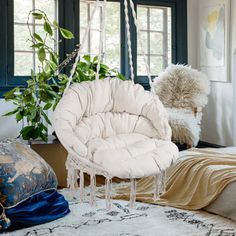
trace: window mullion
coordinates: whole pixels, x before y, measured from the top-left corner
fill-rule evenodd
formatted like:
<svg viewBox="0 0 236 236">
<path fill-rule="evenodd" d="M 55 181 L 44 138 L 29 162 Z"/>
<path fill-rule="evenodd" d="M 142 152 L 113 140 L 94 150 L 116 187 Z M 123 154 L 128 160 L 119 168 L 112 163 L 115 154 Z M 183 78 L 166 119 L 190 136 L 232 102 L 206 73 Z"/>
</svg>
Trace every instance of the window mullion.
<svg viewBox="0 0 236 236">
<path fill-rule="evenodd" d="M 88 35 L 88 52 L 91 57 L 91 28 L 89 28 Z M 88 7 L 87 20 L 87 25 L 88 25 L 91 19 L 90 16 L 91 7 L 90 3 L 88 3 Z"/>
<path fill-rule="evenodd" d="M 168 18 L 167 9 L 163 9 L 163 55 L 164 53 L 163 60 L 163 68 L 166 68 L 168 65 Z"/>
<path fill-rule="evenodd" d="M 37 49 L 33 48 L 33 66 L 35 72 L 36 70 L 36 50 Z M 35 23 L 35 19 L 33 16 L 33 23 L 32 21 L 33 25 L 32 23 L 33 33 L 35 33 L 36 26 Z M 32 0 L 32 4 L 34 10 L 35 8 L 35 0 Z"/>
<path fill-rule="evenodd" d="M 0 13 L 1 27 L 0 42 L 1 42 L 0 45 L 0 85 L 1 87 L 6 85 L 7 83 L 6 79 L 7 71 L 7 66 L 6 59 L 7 55 L 6 48 L 7 38 L 6 36 L 8 32 L 7 31 L 7 20 L 6 22 L 8 9 L 7 0 L 1 0 L 0 3 Z"/>
<path fill-rule="evenodd" d="M 150 8 L 147 8 L 147 31 L 148 35 L 147 36 L 148 50 L 148 55 L 147 57 L 148 61 L 148 65 L 150 69 L 150 63 L 151 65 L 150 58 L 151 49 L 150 46 Z"/>
</svg>

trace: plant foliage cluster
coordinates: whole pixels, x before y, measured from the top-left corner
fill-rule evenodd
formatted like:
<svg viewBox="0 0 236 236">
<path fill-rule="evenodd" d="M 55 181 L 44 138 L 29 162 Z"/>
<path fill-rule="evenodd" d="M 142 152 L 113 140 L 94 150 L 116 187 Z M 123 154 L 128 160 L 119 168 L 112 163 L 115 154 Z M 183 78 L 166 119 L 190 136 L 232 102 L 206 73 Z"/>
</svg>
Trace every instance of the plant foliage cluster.
<svg viewBox="0 0 236 236">
<path fill-rule="evenodd" d="M 56 21 L 50 22 L 46 14 L 40 10 L 32 10 L 29 14 L 28 21 L 27 23 L 30 37 L 31 47 L 35 49 L 40 64 L 36 70 L 31 69 L 31 77 L 27 82 L 27 86 L 17 87 L 13 89 L 5 94 L 5 100 L 10 101 L 15 105 L 15 109 L 5 114 L 5 116 L 15 115 L 16 121 L 18 122 L 22 122 L 22 128 L 19 135 L 25 140 L 36 139 L 41 139 L 47 142 L 48 134 L 48 125 L 52 125 L 48 115 L 48 110 L 55 109 L 62 96 L 68 81 L 68 75 L 64 72 L 66 67 L 72 68 L 70 62 L 76 55 L 79 48 L 79 44 L 77 49 L 69 55 L 63 61 L 60 57 L 56 49 L 59 42 L 55 39 L 55 35 L 59 34 L 59 37 L 69 40 L 75 37 L 72 32 L 59 26 Z M 72 83 L 76 83 L 84 81 L 94 80 L 96 75 L 96 70 L 98 61 L 97 57 L 92 58 L 88 55 L 85 55 L 77 64 L 75 75 L 73 76 Z M 121 74 L 116 71 L 111 69 L 105 64 L 101 63 L 99 74 L 100 79 L 114 75 L 123 80 L 125 79 Z M 32 14 L 35 20 L 43 24 L 43 28 L 45 33 L 44 37 L 37 33 L 32 33 L 29 24 L 29 19 Z M 49 46 L 49 42 L 53 42 L 54 47 L 53 48 Z"/>
</svg>

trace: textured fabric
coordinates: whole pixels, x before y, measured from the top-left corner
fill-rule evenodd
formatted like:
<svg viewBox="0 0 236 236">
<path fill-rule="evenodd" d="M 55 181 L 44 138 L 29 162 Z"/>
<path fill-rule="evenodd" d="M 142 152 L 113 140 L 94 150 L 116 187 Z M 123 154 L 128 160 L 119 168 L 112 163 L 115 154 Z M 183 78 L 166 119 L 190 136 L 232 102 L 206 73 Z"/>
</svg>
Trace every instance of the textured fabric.
<svg viewBox="0 0 236 236">
<path fill-rule="evenodd" d="M 11 225 L 10 229 L 27 227 L 28 226 L 36 225 L 44 223 L 55 220 L 62 217 L 66 215 L 70 212 L 68 203 L 63 196 L 55 190 L 50 190 L 43 192 L 39 193 L 29 198 L 23 202 L 12 208 L 6 210 L 6 215 L 11 221 Z"/>
<path fill-rule="evenodd" d="M 166 187 L 166 192 L 160 196 L 160 199 L 156 201 L 153 200 L 153 189 L 154 181 L 153 177 L 142 178 L 137 184 L 137 200 L 149 203 L 154 203 L 171 206 L 184 209 L 194 210 L 201 209 L 207 206 L 215 200 L 229 184 L 236 181 L 236 154 L 232 155 L 218 152 L 211 149 L 191 149 L 191 154 L 189 153 L 186 158 L 180 158 L 174 166 L 168 170 L 168 177 Z M 129 199 L 129 187 L 118 187 L 115 191 L 114 199 Z"/>
<path fill-rule="evenodd" d="M 181 144 L 186 144 L 190 146 L 197 146 L 200 136 L 200 126 L 202 115 L 200 114 L 195 115 L 192 110 L 182 109 L 171 108 L 167 108 L 169 123 L 171 127 L 172 131 L 172 140 Z"/>
<path fill-rule="evenodd" d="M 127 201 L 115 200 L 112 201 L 113 205 L 112 209 L 108 211 L 104 209 L 106 204 L 104 199 L 96 199 L 96 206 L 91 208 L 88 197 L 82 204 L 80 201 L 79 190 L 71 196 L 70 190 L 64 189 L 61 192 L 69 202 L 71 213 L 64 217 L 55 221 L 45 224 L 19 230 L 4 234 L 4 236 L 119 236 L 203 236 L 234 236 L 236 233 L 236 223 L 219 216 L 202 211 L 190 211 L 169 207 L 165 207 L 137 202 L 136 201 L 134 209 L 129 208 Z"/>
<path fill-rule="evenodd" d="M 109 137 L 105 139 L 98 138 L 91 140 L 90 145 L 91 150 L 93 154 L 93 161 L 98 164 L 103 166 L 107 170 L 120 178 L 126 178 L 127 176 L 131 177 L 140 178 L 147 176 L 144 174 L 154 175 L 159 172 L 168 168 L 173 160 L 173 153 L 178 153 L 178 149 L 173 143 L 166 141 L 154 139 L 151 139 L 145 136 L 138 134 L 120 134 L 120 135 Z"/>
<path fill-rule="evenodd" d="M 208 99 L 207 97 L 210 92 L 210 84 L 209 80 L 205 74 L 188 66 L 179 64 L 175 65 L 172 64 L 167 67 L 164 72 L 160 73 L 160 74 L 154 81 L 154 89 L 163 103 L 165 107 L 176 108 L 184 108 L 189 109 L 189 108 L 193 109 L 199 107 L 204 107 L 207 103 Z"/>
<path fill-rule="evenodd" d="M 57 189 L 57 179 L 55 174 L 51 167 L 35 152 L 26 145 L 19 142 L 15 140 L 6 140 L 0 142 L 0 203 L 5 207 L 11 207 L 39 192 L 50 189 Z"/>
<path fill-rule="evenodd" d="M 236 156 L 234 155 L 224 154 L 220 155 L 219 153 L 211 151 L 202 150 L 198 150 L 199 156 L 194 155 L 191 157 L 176 164 L 170 171 L 170 176 L 167 182 L 167 186 L 166 193 L 163 194 L 159 203 L 166 204 L 180 208 L 193 210 L 200 209 L 205 207 L 215 200 L 228 184 L 236 181 Z"/>
<path fill-rule="evenodd" d="M 72 85 L 60 101 L 54 114 L 54 120 L 53 124 L 56 132 L 62 144 L 66 147 L 68 151 L 73 150 L 81 161 L 90 158 L 95 164 L 99 164 L 102 168 L 112 176 L 124 178 L 146 176 L 154 173 L 154 169 L 157 170 L 159 164 L 161 168 L 166 166 L 178 157 L 178 149 L 170 142 L 171 136 L 171 130 L 168 121 L 166 112 L 162 104 L 157 96 L 145 90 L 139 85 L 135 85 L 130 81 L 122 81 L 116 78 L 111 79 L 107 79 L 95 81 L 88 81 Z M 145 136 L 139 143 L 134 144 L 131 137 L 131 143 L 119 146 L 123 138 L 130 134 Z M 95 142 L 100 142 L 101 148 L 96 151 L 90 150 Z M 154 160 L 158 158 L 165 159 L 162 165 Z M 121 162 L 123 166 L 128 165 L 125 169 L 119 167 Z M 108 140 L 112 142 L 106 147 Z M 139 169 L 140 165 L 147 167 Z M 156 140 L 161 140 L 166 142 L 159 142 Z"/>
<path fill-rule="evenodd" d="M 208 79 L 205 74 L 194 69 L 189 66 L 183 65 L 177 64 L 179 65 L 171 65 L 167 67 L 165 71 L 160 74 L 159 77 L 154 80 L 154 90 L 168 111 L 169 122 L 172 129 L 172 140 L 177 143 L 184 143 L 191 147 L 196 146 L 199 140 L 200 134 L 200 126 L 202 113 L 198 112 L 207 104 L 208 99 L 207 97 L 210 92 L 210 84 Z"/>
<path fill-rule="evenodd" d="M 205 210 L 231 219 L 235 221 L 236 221 L 236 198 L 231 196 L 236 196 L 236 181 L 235 181 L 225 187 L 225 188 L 215 201 L 214 201 L 206 207 L 203 209 Z M 227 154 L 232 154 L 236 155 L 236 147 L 229 147 L 225 148 L 218 148 L 213 150 L 216 151 L 222 154 L 222 153 Z M 189 152 L 184 150 L 183 154 L 183 158 L 187 158 Z"/>
</svg>

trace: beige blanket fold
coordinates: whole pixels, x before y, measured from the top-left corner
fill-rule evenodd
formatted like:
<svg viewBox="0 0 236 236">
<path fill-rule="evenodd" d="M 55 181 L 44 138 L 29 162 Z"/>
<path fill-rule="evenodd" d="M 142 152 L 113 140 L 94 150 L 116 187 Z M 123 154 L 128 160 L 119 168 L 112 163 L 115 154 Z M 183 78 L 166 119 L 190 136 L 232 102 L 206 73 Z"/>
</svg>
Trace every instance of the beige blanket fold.
<svg viewBox="0 0 236 236">
<path fill-rule="evenodd" d="M 141 201 L 143 202 L 171 206 L 184 209 L 193 210 L 197 210 L 205 207 L 211 203 L 217 198 L 227 185 L 236 180 L 236 155 L 230 154 L 224 154 L 219 152 L 214 149 L 191 149 L 191 154 L 182 158 L 170 168 L 167 174 L 166 192 L 160 196 L 160 200 L 154 201 L 153 199 L 154 181 L 153 177 L 144 178 L 138 181 L 137 186 L 137 201 Z M 119 199 L 129 199 L 130 187 L 119 187 L 118 185 L 112 198 Z"/>
</svg>

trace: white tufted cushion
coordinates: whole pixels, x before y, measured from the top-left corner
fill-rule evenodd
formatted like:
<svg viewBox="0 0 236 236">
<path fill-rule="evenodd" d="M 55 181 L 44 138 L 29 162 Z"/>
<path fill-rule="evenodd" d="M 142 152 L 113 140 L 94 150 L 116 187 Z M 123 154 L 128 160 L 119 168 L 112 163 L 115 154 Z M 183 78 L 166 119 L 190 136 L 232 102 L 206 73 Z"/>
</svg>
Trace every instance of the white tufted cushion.
<svg viewBox="0 0 236 236">
<path fill-rule="evenodd" d="M 141 178 L 149 175 L 153 175 L 157 173 L 161 170 L 164 170 L 168 168 L 173 160 L 174 154 L 177 155 L 178 151 L 177 147 L 172 143 L 168 141 L 159 140 L 155 139 L 150 139 L 149 137 L 139 134 L 122 134 L 114 136 L 103 139 L 99 138 L 92 139 L 89 144 L 91 148 L 93 155 L 93 161 L 98 164 L 103 166 L 109 173 L 113 173 L 115 177 L 124 178 L 130 177 Z"/>
<path fill-rule="evenodd" d="M 92 150 L 93 161 L 101 166 L 108 172 L 114 176 L 128 178 L 132 175 L 139 177 L 146 176 L 157 172 L 158 165 L 165 167 L 178 157 L 178 149 L 170 142 L 171 138 L 171 130 L 166 116 L 166 112 L 158 97 L 143 89 L 141 85 L 135 85 L 130 81 L 122 81 L 116 78 L 112 79 L 107 78 L 103 80 L 84 82 L 72 85 L 59 103 L 55 111 L 53 124 L 58 137 L 62 143 L 68 150 L 71 148 L 78 154 L 78 158 L 87 158 Z M 95 148 L 97 143 L 99 143 L 99 148 Z M 118 165 L 122 162 L 122 168 Z M 156 160 L 159 159 L 160 163 Z"/>
</svg>

